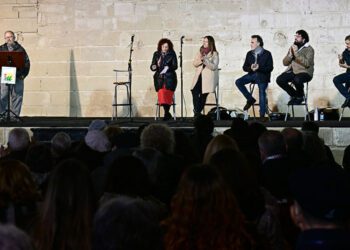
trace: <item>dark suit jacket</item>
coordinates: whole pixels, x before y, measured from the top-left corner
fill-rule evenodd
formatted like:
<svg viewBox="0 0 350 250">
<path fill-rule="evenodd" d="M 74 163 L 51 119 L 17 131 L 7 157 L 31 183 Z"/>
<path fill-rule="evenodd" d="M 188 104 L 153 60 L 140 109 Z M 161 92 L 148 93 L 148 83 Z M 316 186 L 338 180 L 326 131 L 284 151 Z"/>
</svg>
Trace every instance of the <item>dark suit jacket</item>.
<svg viewBox="0 0 350 250">
<path fill-rule="evenodd" d="M 252 71 L 251 66 L 251 65 L 255 63 L 255 58 L 253 52 L 251 51 L 248 52 L 243 66 L 243 70 L 249 74 L 257 73 L 257 82 L 264 83 L 269 83 L 270 81 L 271 73 L 273 69 L 273 61 L 271 53 L 267 50 L 264 49 L 261 54 L 258 55 L 257 60 L 257 64 L 259 64 L 259 67 L 257 71 Z"/>
</svg>

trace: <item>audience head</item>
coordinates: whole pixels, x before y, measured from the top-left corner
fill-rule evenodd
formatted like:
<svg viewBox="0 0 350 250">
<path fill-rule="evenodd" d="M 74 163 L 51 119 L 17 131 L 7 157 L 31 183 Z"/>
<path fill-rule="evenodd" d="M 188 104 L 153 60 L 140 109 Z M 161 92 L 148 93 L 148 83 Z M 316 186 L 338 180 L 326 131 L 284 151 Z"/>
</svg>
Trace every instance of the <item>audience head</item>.
<svg viewBox="0 0 350 250">
<path fill-rule="evenodd" d="M 96 119 L 98 120 L 93 120 L 90 124 L 88 128 L 88 131 L 96 130 L 103 131 L 107 125 L 105 121 L 104 120 L 100 120 Z"/>
<path fill-rule="evenodd" d="M 201 249 L 205 247 L 207 249 L 239 249 L 240 243 L 245 241 L 244 235 L 243 217 L 239 209 L 235 198 L 233 194 L 224 184 L 222 180 L 216 171 L 206 165 L 192 166 L 184 173 L 180 182 L 178 190 L 171 203 L 172 215 L 162 223 L 167 229 L 164 240 L 166 249 Z"/>
<path fill-rule="evenodd" d="M 342 165 L 345 170 L 350 171 L 350 145 L 345 148 L 342 162 Z"/>
<path fill-rule="evenodd" d="M 24 204 L 31 203 L 35 202 L 39 200 L 40 196 L 37 190 L 37 187 L 31 175 L 27 166 L 21 162 L 16 160 L 2 160 L 0 163 L 0 207 L 5 207 L 9 205 L 9 203 L 18 204 Z"/>
<path fill-rule="evenodd" d="M 116 146 L 116 139 L 119 135 L 123 133 L 123 131 L 119 126 L 115 125 L 110 125 L 104 128 L 104 132 L 112 145 L 112 146 Z"/>
<path fill-rule="evenodd" d="M 290 179 L 290 189 L 294 197 L 295 201 L 290 210 L 292 218 L 297 226 L 302 230 L 327 228 L 325 229 L 340 227 L 347 223 L 350 216 L 350 195 L 349 178 L 342 169 L 329 166 L 324 168 L 309 168 L 299 169 Z"/>
<path fill-rule="evenodd" d="M 34 144 L 29 147 L 26 155 L 25 162 L 29 168 L 31 172 L 36 173 L 47 173 L 51 171 L 53 163 L 52 156 L 50 150 L 50 148 L 46 145 L 42 143 L 38 143 L 40 144 Z"/>
<path fill-rule="evenodd" d="M 304 122 L 303 122 L 301 130 L 303 131 L 301 132 L 313 132 L 318 135 L 319 131 L 319 127 L 318 124 L 312 121 L 306 121 Z"/>
<path fill-rule="evenodd" d="M 299 151 L 302 149 L 303 143 L 303 133 L 298 130 L 294 128 L 286 128 L 281 131 L 283 136 L 287 147 L 287 151 Z"/>
<path fill-rule="evenodd" d="M 3 250 L 30 250 L 34 249 L 32 245 L 30 237 L 24 232 L 13 225 L 7 224 L 0 224 L 0 249 Z"/>
<path fill-rule="evenodd" d="M 144 129 L 141 134 L 141 148 L 153 148 L 163 153 L 167 154 L 171 154 L 174 152 L 175 144 L 175 139 L 173 130 L 168 126 L 164 124 L 151 124 L 144 128 Z"/>
<path fill-rule="evenodd" d="M 210 135 L 213 133 L 214 129 L 214 123 L 211 117 L 207 115 L 200 115 L 196 117 L 194 121 L 194 128 L 197 134 L 198 133 L 200 135 Z"/>
<path fill-rule="evenodd" d="M 71 148 L 72 142 L 70 137 L 69 134 L 68 134 L 64 132 L 59 132 L 55 134 L 51 141 L 51 150 L 53 157 L 57 158 L 62 156 L 68 153 Z"/>
<path fill-rule="evenodd" d="M 267 157 L 275 155 L 282 155 L 286 153 L 286 145 L 283 136 L 281 132 L 272 130 L 267 130 L 269 131 L 266 131 L 259 137 L 258 142 L 261 158 L 263 162 Z"/>
<path fill-rule="evenodd" d="M 109 168 L 109 170 L 106 182 L 105 192 L 112 193 L 120 195 L 124 195 L 134 197 L 144 197 L 149 195 L 149 179 L 148 175 L 147 170 L 142 161 L 132 156 L 121 156 L 115 160 Z"/>
<path fill-rule="evenodd" d="M 55 249 L 91 249 L 91 237 L 92 219 L 95 207 L 95 198 L 93 194 L 92 185 L 89 172 L 86 166 L 79 161 L 72 159 L 61 161 L 54 169 L 50 178 L 48 187 L 42 209 L 35 238 L 36 242 L 36 246 L 38 250 Z"/>
<path fill-rule="evenodd" d="M 30 141 L 30 137 L 28 131 L 23 128 L 14 128 L 9 132 L 8 139 L 8 146 L 11 151 L 21 151 L 25 150 L 29 147 Z"/>
<path fill-rule="evenodd" d="M 162 249 L 161 231 L 158 222 L 150 204 L 141 199 L 121 196 L 111 200 L 102 206 L 97 212 L 94 219 L 93 242 L 93 250 L 158 250 Z"/>
<path fill-rule="evenodd" d="M 106 135 L 103 131 L 97 130 L 91 130 L 90 132 L 89 130 L 84 139 L 87 146 L 94 151 L 102 153 L 110 151 L 111 147 L 111 144 Z"/>
<path fill-rule="evenodd" d="M 303 132 L 303 146 L 302 148 L 306 155 L 310 161 L 312 165 L 316 166 L 323 166 L 324 164 L 329 162 L 325 147 L 323 140 L 319 138 L 317 134 L 309 131 L 310 132 Z"/>
<path fill-rule="evenodd" d="M 207 146 L 206 150 L 204 155 L 203 162 L 204 163 L 208 164 L 212 155 L 213 155 L 217 152 L 223 149 L 229 148 L 235 151 L 239 151 L 239 149 L 235 140 L 227 135 L 225 135 L 221 134 L 216 136 L 211 140 Z"/>
</svg>

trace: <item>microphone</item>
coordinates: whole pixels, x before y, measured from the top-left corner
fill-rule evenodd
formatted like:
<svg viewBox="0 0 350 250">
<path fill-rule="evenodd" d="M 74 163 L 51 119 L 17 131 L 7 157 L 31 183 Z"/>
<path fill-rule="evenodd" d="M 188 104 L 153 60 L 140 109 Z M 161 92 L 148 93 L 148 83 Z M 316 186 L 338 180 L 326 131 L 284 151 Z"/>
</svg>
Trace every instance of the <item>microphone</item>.
<svg viewBox="0 0 350 250">
<path fill-rule="evenodd" d="M 131 42 L 134 42 L 134 38 L 135 34 L 132 34 L 131 38 Z"/>
<path fill-rule="evenodd" d="M 184 34 L 183 37 L 182 35 L 180 39 L 183 40 L 185 38 Z"/>
</svg>

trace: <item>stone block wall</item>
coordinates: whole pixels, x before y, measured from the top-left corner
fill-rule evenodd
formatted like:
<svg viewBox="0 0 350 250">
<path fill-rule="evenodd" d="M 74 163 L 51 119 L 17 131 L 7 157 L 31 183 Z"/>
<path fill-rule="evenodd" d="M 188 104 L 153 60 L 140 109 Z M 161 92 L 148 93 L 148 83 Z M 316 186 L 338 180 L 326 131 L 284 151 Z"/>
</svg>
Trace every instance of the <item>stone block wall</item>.
<svg viewBox="0 0 350 250">
<path fill-rule="evenodd" d="M 243 107 L 245 100 L 234 85 L 234 81 L 243 74 L 242 67 L 245 55 L 249 48 L 251 34 L 259 34 L 263 37 L 266 49 L 272 51 L 274 62 L 274 69 L 268 91 L 270 107 L 284 112 L 287 95 L 281 91 L 275 82 L 276 78 L 284 69 L 281 61 L 293 41 L 296 29 L 305 29 L 310 34 L 310 42 L 315 50 L 315 74 L 310 86 L 309 104 L 311 108 L 315 106 L 339 106 L 343 101 L 331 82 L 333 77 L 343 71 L 337 64 L 337 54 L 344 50 L 344 37 L 349 34 L 350 19 L 349 15 L 350 5 L 349 0 L 286 0 L 282 1 L 264 0 L 154 0 L 1 0 L 0 5 L 0 32 L 10 29 L 16 32 L 19 41 L 26 49 L 30 57 L 32 65 L 31 72 L 25 82 L 25 92 L 22 115 L 35 116 L 110 116 L 115 76 L 112 69 L 126 69 L 129 55 L 130 35 L 135 34 L 133 58 L 134 80 L 132 89 L 133 93 L 134 112 L 136 116 L 154 116 L 156 96 L 152 82 L 152 74 L 149 68 L 150 62 L 158 40 L 163 37 L 169 37 L 174 43 L 176 52 L 179 53 L 181 35 L 185 35 L 183 55 L 184 61 L 184 83 L 185 115 L 192 116 L 192 103 L 190 89 L 194 72 L 192 60 L 201 43 L 201 37 L 209 34 L 215 37 L 220 57 L 220 104 L 228 108 Z M 179 87 L 176 93 L 178 104 L 180 100 Z M 125 92 L 121 91 L 120 98 L 125 100 Z M 120 115 L 127 111 L 120 108 Z M 179 114 L 180 105 L 176 106 Z"/>
</svg>

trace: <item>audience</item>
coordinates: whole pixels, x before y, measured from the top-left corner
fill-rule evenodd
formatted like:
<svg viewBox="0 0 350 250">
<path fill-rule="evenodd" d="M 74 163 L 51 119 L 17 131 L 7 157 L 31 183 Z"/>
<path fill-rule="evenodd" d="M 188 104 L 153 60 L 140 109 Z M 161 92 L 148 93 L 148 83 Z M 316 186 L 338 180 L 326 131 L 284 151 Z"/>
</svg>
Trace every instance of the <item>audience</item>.
<svg viewBox="0 0 350 250">
<path fill-rule="evenodd" d="M 240 211 L 234 195 L 224 184 L 217 172 L 205 165 L 200 165 L 189 168 L 184 174 L 179 185 L 178 190 L 173 199 L 171 205 L 171 215 L 162 223 L 165 229 L 164 244 L 166 250 L 215 249 L 252 249 L 254 243 L 250 235 L 246 232 L 243 215 Z"/>
<path fill-rule="evenodd" d="M 0 224 L 0 244 L 0 249 L 88 249 L 199 249 L 271 249 L 276 250 L 305 249 L 349 249 L 350 189 L 349 173 L 350 165 L 350 146 L 344 150 L 343 169 L 335 162 L 330 150 L 318 135 L 319 127 L 315 122 L 305 122 L 300 130 L 293 128 L 285 128 L 280 132 L 268 129 L 260 123 L 248 123 L 239 118 L 233 119 L 231 127 L 222 134 L 214 132 L 214 123 L 210 117 L 202 115 L 195 118 L 193 130 L 178 128 L 173 129 L 164 124 L 143 124 L 136 130 L 124 129 L 101 120 L 93 120 L 83 140 L 75 141 L 67 134 L 59 131 L 50 142 L 31 142 L 28 132 L 22 128 L 12 129 L 9 134 L 7 148 L 0 148 Z M 31 238 L 27 236 L 17 228 L 25 231 Z"/>
<path fill-rule="evenodd" d="M 53 171 L 50 179 L 44 202 L 43 202 L 38 222 L 33 237 L 37 250 L 60 249 L 91 249 L 92 229 L 92 219 L 94 214 L 96 203 L 89 174 L 87 167 L 77 160 L 69 159 L 58 164 Z"/>
<path fill-rule="evenodd" d="M 27 166 L 23 163 L 17 160 L 9 160 L 0 160 L 0 222 L 13 224 L 28 232 L 33 225 L 35 216 L 37 212 L 37 204 L 40 200 L 40 194 Z"/>
</svg>

